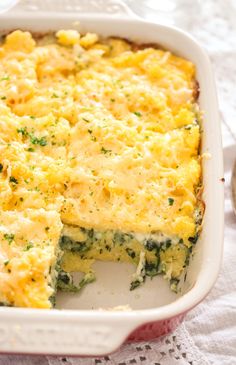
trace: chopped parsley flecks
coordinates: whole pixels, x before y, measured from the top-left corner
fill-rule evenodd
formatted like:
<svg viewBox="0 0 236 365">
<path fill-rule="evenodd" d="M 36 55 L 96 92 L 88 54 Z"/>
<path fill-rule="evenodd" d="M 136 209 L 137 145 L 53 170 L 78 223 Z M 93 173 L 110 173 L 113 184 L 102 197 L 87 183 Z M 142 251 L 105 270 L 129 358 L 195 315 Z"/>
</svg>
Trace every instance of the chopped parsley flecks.
<svg viewBox="0 0 236 365">
<path fill-rule="evenodd" d="M 28 132 L 26 127 L 21 128 L 17 129 L 17 132 L 23 136 L 28 136 Z"/>
<path fill-rule="evenodd" d="M 113 151 L 111 150 L 109 150 L 103 147 L 102 146 L 101 151 L 101 152 L 105 154 L 109 154 Z"/>
<path fill-rule="evenodd" d="M 88 132 L 91 136 L 92 141 L 97 141 L 97 139 L 93 134 L 92 136 L 93 131 L 90 129 L 87 130 Z"/>
<path fill-rule="evenodd" d="M 139 112 L 136 111 L 132 113 L 139 117 L 141 117 L 143 115 Z"/>
<path fill-rule="evenodd" d="M 29 137 L 31 143 L 35 145 L 46 146 L 47 144 L 47 140 L 45 136 L 44 136 L 40 138 L 36 137 L 33 133 L 29 133 L 27 129 L 27 127 L 24 127 L 22 128 L 17 129 L 17 130 L 18 133 L 25 137 Z M 27 150 L 30 151 L 30 149 Z M 32 149 L 31 152 L 33 152 Z"/>
<path fill-rule="evenodd" d="M 190 130 L 192 127 L 192 125 L 187 125 L 183 128 L 186 130 Z"/>
<path fill-rule="evenodd" d="M 30 242 L 29 242 L 24 249 L 24 251 L 27 251 L 31 249 L 32 247 L 33 249 L 33 244 Z"/>
<path fill-rule="evenodd" d="M 3 237 L 4 237 L 4 239 L 8 241 L 9 244 L 11 244 L 14 239 L 15 235 L 13 234 L 11 234 L 5 233 Z"/>
<path fill-rule="evenodd" d="M 10 77 L 8 76 L 4 76 L 6 77 L 2 77 L 0 80 L 1 81 L 10 80 Z"/>
<path fill-rule="evenodd" d="M 174 202 L 174 199 L 169 197 L 168 200 L 169 207 L 170 206 L 172 206 Z"/>
<path fill-rule="evenodd" d="M 18 180 L 14 177 L 12 175 L 9 179 L 9 181 L 15 184 L 18 184 Z"/>
<path fill-rule="evenodd" d="M 6 96 L 2 96 L 1 99 L 2 100 L 6 100 L 7 99 Z"/>
<path fill-rule="evenodd" d="M 30 134 L 30 139 L 31 143 L 35 145 L 46 146 L 47 144 L 47 142 L 46 137 L 42 137 L 40 138 L 33 136 L 35 135 Z"/>
</svg>

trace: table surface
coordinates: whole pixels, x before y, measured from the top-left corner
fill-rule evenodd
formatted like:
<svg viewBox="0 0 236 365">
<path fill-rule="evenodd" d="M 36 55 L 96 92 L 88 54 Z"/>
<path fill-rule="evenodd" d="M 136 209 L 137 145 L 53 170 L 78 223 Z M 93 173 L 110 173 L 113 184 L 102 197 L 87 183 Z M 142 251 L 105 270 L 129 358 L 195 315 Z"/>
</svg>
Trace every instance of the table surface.
<svg viewBox="0 0 236 365">
<path fill-rule="evenodd" d="M 233 214 L 230 198 L 230 179 L 233 162 L 236 155 L 236 88 L 236 0 L 194 0 L 165 0 L 165 2 L 158 0 L 128 0 L 124 2 L 138 15 L 148 19 L 176 25 L 190 32 L 207 50 L 214 65 L 216 77 L 222 123 L 222 130 L 224 151 L 226 188 L 225 201 L 225 243 L 223 264 L 219 277 L 213 290 L 203 302 L 187 315 L 185 322 L 171 335 L 161 340 L 124 345 L 120 350 L 109 356 L 97 359 L 93 358 L 84 359 L 68 357 L 0 355 L 0 365 L 60 365 L 64 364 L 75 365 L 96 365 L 126 365 L 131 364 L 154 365 L 231 365 L 236 364 L 236 247 L 236 219 Z M 57 0 L 45 1 L 22 0 L 12 11 L 35 11 L 40 7 L 52 12 L 55 7 L 64 11 L 79 11 L 90 10 L 113 12 L 123 12 L 123 4 L 117 0 L 108 1 L 104 0 L 91 1 L 79 0 Z"/>
</svg>

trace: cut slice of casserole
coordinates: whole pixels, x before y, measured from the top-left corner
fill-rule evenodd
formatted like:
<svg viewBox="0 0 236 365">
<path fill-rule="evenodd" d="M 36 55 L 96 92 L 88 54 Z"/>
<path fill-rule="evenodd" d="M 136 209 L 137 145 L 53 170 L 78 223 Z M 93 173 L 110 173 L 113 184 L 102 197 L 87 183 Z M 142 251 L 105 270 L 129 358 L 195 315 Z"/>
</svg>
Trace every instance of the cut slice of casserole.
<svg viewBox="0 0 236 365">
<path fill-rule="evenodd" d="M 162 274 L 170 281 L 172 290 L 176 290 L 180 278 L 189 262 L 190 255 L 199 235 L 203 213 L 203 205 L 201 201 L 201 159 L 199 151 L 200 141 L 200 112 L 197 104 L 198 86 L 195 77 L 195 67 L 191 62 L 154 46 L 140 46 L 118 38 L 99 39 L 97 35 L 89 33 L 84 36 L 73 30 L 60 31 L 55 35 L 46 35 L 35 40 L 29 32 L 16 31 L 6 36 L 0 48 L 0 195 L 2 234 L 0 252 L 2 259 L 1 267 L 0 300 L 3 304 L 21 306 L 50 307 L 50 299 L 55 293 L 55 280 L 59 289 L 76 292 L 96 278 L 92 265 L 95 260 L 130 262 L 136 266 L 130 288 L 134 289 L 144 282 L 146 277 Z M 75 271 L 85 272 L 85 276 L 76 287 L 70 274 Z M 35 255 L 40 259 L 33 262 Z"/>
<path fill-rule="evenodd" d="M 1 246 L 0 257 L 0 302 L 4 305 L 27 307 L 50 308 L 52 305 L 55 292 L 57 277 L 56 265 L 61 252 L 58 247 L 58 241 L 60 236 L 62 225 L 58 213 L 41 209 L 35 210 L 31 209 L 27 209 L 22 212 L 12 211 L 0 212 L 0 242 Z"/>
</svg>

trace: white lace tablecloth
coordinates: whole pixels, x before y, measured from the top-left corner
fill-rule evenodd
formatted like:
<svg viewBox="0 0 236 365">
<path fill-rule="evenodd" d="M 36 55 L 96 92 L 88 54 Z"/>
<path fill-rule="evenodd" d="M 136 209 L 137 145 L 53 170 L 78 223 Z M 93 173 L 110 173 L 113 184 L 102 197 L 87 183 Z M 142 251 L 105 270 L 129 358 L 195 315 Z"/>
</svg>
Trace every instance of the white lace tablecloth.
<svg viewBox="0 0 236 365">
<path fill-rule="evenodd" d="M 223 142 L 224 148 L 226 189 L 225 210 L 225 244 L 223 265 L 217 282 L 213 290 L 204 301 L 188 314 L 183 324 L 171 335 L 161 340 L 124 345 L 121 349 L 112 355 L 101 358 L 84 358 L 40 356 L 24 356 L 4 355 L 0 356 L 0 365 L 114 365 L 210 365 L 236 365 L 236 218 L 233 214 L 230 198 L 230 181 L 232 165 L 236 155 L 236 0 L 145 0 L 127 0 L 126 3 L 138 14 L 150 19 L 174 24 L 187 30 L 207 49 L 215 68 L 222 121 Z M 60 0 L 42 1 L 23 0 L 13 11 L 30 8 L 33 12 L 40 7 L 52 11 L 56 3 L 57 7 L 65 11 L 83 11 L 86 7 L 95 9 L 96 11 L 123 12 L 123 7 L 118 1 L 90 0 Z M 150 10 L 149 5 L 155 9 Z"/>
</svg>

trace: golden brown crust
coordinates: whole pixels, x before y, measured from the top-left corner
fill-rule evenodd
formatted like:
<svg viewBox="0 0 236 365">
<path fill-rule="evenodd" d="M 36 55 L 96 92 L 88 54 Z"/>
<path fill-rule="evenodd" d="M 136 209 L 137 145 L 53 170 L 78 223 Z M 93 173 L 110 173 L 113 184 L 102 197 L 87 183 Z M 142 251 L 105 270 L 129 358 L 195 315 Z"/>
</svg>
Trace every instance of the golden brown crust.
<svg viewBox="0 0 236 365">
<path fill-rule="evenodd" d="M 135 43 L 131 42 L 132 50 L 135 51 L 142 50 L 147 48 L 151 48 L 165 50 L 163 49 L 165 48 L 160 45 L 156 43 Z"/>
<path fill-rule="evenodd" d="M 193 89 L 193 97 L 195 101 L 197 101 L 199 97 L 200 93 L 200 86 L 198 81 L 196 80 L 194 80 Z"/>
</svg>

